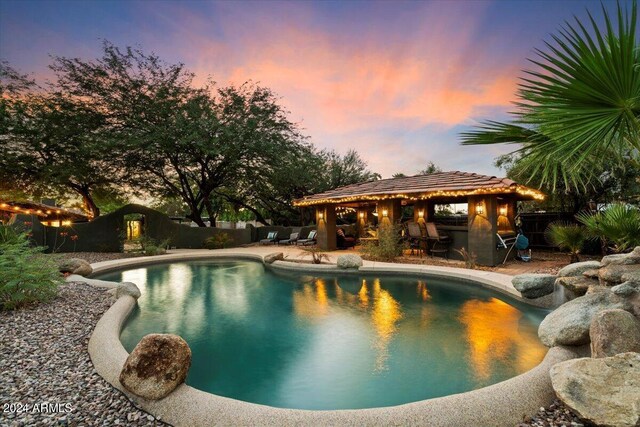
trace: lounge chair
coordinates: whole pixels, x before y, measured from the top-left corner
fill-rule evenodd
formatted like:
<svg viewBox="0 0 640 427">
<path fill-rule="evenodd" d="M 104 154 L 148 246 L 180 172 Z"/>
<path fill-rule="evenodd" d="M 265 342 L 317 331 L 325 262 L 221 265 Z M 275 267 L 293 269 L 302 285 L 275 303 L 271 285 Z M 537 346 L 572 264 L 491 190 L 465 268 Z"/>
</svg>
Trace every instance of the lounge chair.
<svg viewBox="0 0 640 427">
<path fill-rule="evenodd" d="M 452 243 L 452 239 L 447 235 L 439 233 L 436 226 L 434 222 L 427 222 L 426 224 L 427 236 L 430 243 L 431 241 L 431 247 L 429 250 L 432 256 L 437 253 L 441 254 L 448 259 L 448 246 Z"/>
<path fill-rule="evenodd" d="M 277 238 L 278 232 L 276 231 L 273 231 L 269 232 L 266 239 L 259 240 L 261 245 L 273 244 L 277 243 Z"/>
<path fill-rule="evenodd" d="M 299 235 L 299 233 L 295 232 L 296 233 L 291 233 L 288 239 L 278 241 L 278 244 L 289 245 L 296 243 L 298 239 Z"/>
<path fill-rule="evenodd" d="M 306 246 L 315 245 L 317 241 L 317 231 L 315 230 L 311 230 L 306 239 L 298 239 L 296 243 L 297 245 L 301 245 Z"/>
</svg>

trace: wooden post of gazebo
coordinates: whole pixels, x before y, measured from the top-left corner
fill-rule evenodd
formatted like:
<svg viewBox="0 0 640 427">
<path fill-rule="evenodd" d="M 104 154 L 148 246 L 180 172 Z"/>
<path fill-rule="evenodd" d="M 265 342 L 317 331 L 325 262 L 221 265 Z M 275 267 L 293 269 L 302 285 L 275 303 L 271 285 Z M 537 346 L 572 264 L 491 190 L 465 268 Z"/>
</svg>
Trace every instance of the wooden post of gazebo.
<svg viewBox="0 0 640 427">
<path fill-rule="evenodd" d="M 398 223 L 401 219 L 402 210 L 401 199 L 388 199 L 386 200 L 382 200 L 377 203 L 378 222 L 380 226 L 381 225 L 393 224 Z"/>
<path fill-rule="evenodd" d="M 322 205 L 317 207 L 316 212 L 317 236 L 317 243 L 319 248 L 323 250 L 334 250 L 337 248 L 336 235 L 336 213 L 334 205 Z"/>
<path fill-rule="evenodd" d="M 358 237 L 366 237 L 365 234 L 365 230 L 367 226 L 368 216 L 368 208 L 366 207 L 361 207 L 357 209 L 357 229 Z"/>
<path fill-rule="evenodd" d="M 467 250 L 470 256 L 475 256 L 477 264 L 493 266 L 497 264 L 497 197 L 494 195 L 484 195 L 480 196 L 468 196 L 468 246 Z"/>
</svg>

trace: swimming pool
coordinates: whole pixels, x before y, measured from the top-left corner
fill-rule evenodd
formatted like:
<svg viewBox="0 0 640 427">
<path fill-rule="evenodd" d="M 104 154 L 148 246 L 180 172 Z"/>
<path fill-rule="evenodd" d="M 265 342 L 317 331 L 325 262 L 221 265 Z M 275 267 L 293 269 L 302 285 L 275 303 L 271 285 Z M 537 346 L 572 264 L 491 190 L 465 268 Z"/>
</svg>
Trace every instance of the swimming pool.
<svg viewBox="0 0 640 427">
<path fill-rule="evenodd" d="M 246 261 L 194 261 L 155 265 L 101 275 L 104 280 L 131 281 L 139 285 L 143 294 L 122 332 L 121 341 L 128 351 L 132 350 L 141 337 L 149 333 L 175 333 L 185 338 L 193 351 L 193 362 L 187 381 L 188 385 L 222 396 L 278 407 L 312 409 L 351 409 L 394 405 L 472 390 L 513 377 L 537 365 L 547 350 L 537 339 L 537 327 L 548 311 L 522 305 L 494 292 L 473 285 L 432 278 L 354 275 L 345 276 L 283 275 L 266 270 L 261 263 Z"/>
</svg>

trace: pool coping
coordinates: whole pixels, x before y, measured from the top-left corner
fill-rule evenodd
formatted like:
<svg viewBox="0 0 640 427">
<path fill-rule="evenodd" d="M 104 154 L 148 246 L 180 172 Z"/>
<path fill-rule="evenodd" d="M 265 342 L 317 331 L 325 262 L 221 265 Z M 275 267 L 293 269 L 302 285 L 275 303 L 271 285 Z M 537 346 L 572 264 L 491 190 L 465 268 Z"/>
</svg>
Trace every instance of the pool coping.
<svg viewBox="0 0 640 427">
<path fill-rule="evenodd" d="M 88 350 L 97 372 L 114 387 L 125 394 L 140 407 L 156 417 L 175 426 L 234 425 L 267 425 L 279 426 L 319 424 L 326 425 L 415 425 L 443 426 L 470 425 L 513 425 L 552 402 L 555 397 L 548 370 L 556 363 L 585 355 L 585 348 L 552 347 L 539 365 L 520 375 L 490 386 L 462 393 L 395 406 L 354 410 L 338 410 L 320 411 L 277 408 L 232 399 L 205 392 L 182 384 L 166 397 L 157 401 L 143 399 L 125 390 L 119 381 L 119 374 L 129 354 L 123 346 L 119 338 L 123 325 L 136 304 L 136 299 L 128 294 L 117 299 L 97 323 L 89 342 Z M 448 277 L 469 281 L 496 290 L 517 300 L 529 302 L 521 298 L 510 282 L 511 276 L 498 273 L 444 267 L 366 262 L 364 266 L 351 272 L 360 274 L 369 272 Z M 244 250 L 201 251 L 197 250 L 151 257 L 121 259 L 91 264 L 96 274 L 123 268 L 168 262 L 204 259 L 247 259 L 264 262 L 264 257 L 272 252 Z M 286 271 L 300 271 L 319 273 L 337 272 L 342 273 L 350 271 L 323 265 L 303 264 L 285 261 L 275 261 L 270 268 Z M 91 285 L 106 288 L 115 288 L 117 283 L 85 278 L 72 274 L 67 281 L 85 281 Z"/>
</svg>

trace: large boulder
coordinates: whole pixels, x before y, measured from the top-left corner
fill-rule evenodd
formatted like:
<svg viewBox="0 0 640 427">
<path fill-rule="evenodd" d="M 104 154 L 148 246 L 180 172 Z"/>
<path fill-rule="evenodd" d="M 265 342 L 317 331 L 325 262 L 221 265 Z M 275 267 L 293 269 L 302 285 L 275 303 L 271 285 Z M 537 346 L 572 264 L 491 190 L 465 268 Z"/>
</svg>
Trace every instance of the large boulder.
<svg viewBox="0 0 640 427">
<path fill-rule="evenodd" d="M 548 347 L 563 345 L 576 346 L 589 344 L 589 329 L 593 318 L 601 311 L 611 309 L 620 309 L 629 310 L 633 307 L 628 300 L 620 297 L 608 291 L 589 294 L 577 298 L 562 305 L 548 315 L 540 324 L 538 334 L 542 342 Z"/>
<path fill-rule="evenodd" d="M 624 282 L 623 276 L 626 277 L 637 277 L 640 273 L 640 264 L 611 264 L 598 269 L 598 274 L 601 284 L 609 286 L 613 286 Z"/>
<path fill-rule="evenodd" d="M 533 299 L 538 298 L 553 293 L 556 276 L 549 274 L 534 274 L 528 273 L 526 274 L 521 274 L 513 277 L 512 282 L 513 286 L 520 292 L 524 298 Z"/>
<path fill-rule="evenodd" d="M 267 264 L 271 264 L 276 261 L 279 260 L 284 260 L 284 255 L 281 251 L 277 253 L 271 253 L 265 256 L 264 259 L 264 263 Z"/>
<path fill-rule="evenodd" d="M 136 299 L 140 298 L 141 293 L 137 285 L 131 282 L 122 282 L 117 285 L 115 293 L 115 298 L 120 298 L 121 296 L 128 295 L 133 297 Z"/>
<path fill-rule="evenodd" d="M 591 342 L 591 353 L 592 357 L 597 358 L 613 356 L 620 353 L 631 352 L 636 352 L 640 353 L 640 322 L 632 314 L 627 311 L 618 309 L 600 311 L 591 322 L 589 334 Z"/>
<path fill-rule="evenodd" d="M 602 266 L 615 265 L 623 265 L 640 264 L 640 247 L 635 247 L 633 251 L 629 253 L 623 254 L 618 254 L 610 255 L 603 257 L 601 262 Z"/>
<path fill-rule="evenodd" d="M 640 425 L 640 353 L 629 352 L 610 357 L 597 359 L 589 358 L 574 359 L 559 363 L 553 366 L 550 371 L 552 385 L 558 397 L 580 417 L 600 426 L 633 427 Z"/>
<path fill-rule="evenodd" d="M 565 287 L 568 291 L 572 292 L 576 296 L 582 296 L 586 293 L 590 286 L 597 286 L 599 282 L 597 280 L 588 278 L 583 276 L 571 276 L 567 277 L 558 277 L 555 282 L 558 285 Z"/>
<path fill-rule="evenodd" d="M 347 269 L 354 268 L 356 269 L 363 265 L 363 261 L 361 257 L 357 255 L 353 254 L 342 255 L 338 256 L 337 261 L 337 268 Z"/>
<path fill-rule="evenodd" d="M 640 282 L 625 282 L 611 288 L 611 290 L 614 294 L 625 297 L 632 297 L 636 293 L 640 292 Z"/>
<path fill-rule="evenodd" d="M 141 339 L 127 359 L 120 374 L 119 379 L 124 388 L 136 395 L 146 399 L 155 400 L 164 398 L 185 380 L 191 364 L 191 351 L 187 343 L 180 336 L 169 334 L 148 334 Z"/>
<path fill-rule="evenodd" d="M 597 269 L 601 267 L 601 263 L 598 261 L 584 261 L 570 264 L 564 267 L 558 272 L 557 277 L 566 277 L 581 276 L 586 271 Z"/>
<path fill-rule="evenodd" d="M 92 274 L 93 270 L 90 264 L 86 261 L 82 259 L 76 258 L 69 258 L 71 259 L 62 260 L 59 264 L 59 270 L 61 273 L 76 274 L 81 276 L 86 277 Z"/>
<path fill-rule="evenodd" d="M 591 269 L 583 272 L 582 274 L 584 277 L 598 279 L 598 269 Z"/>
</svg>

